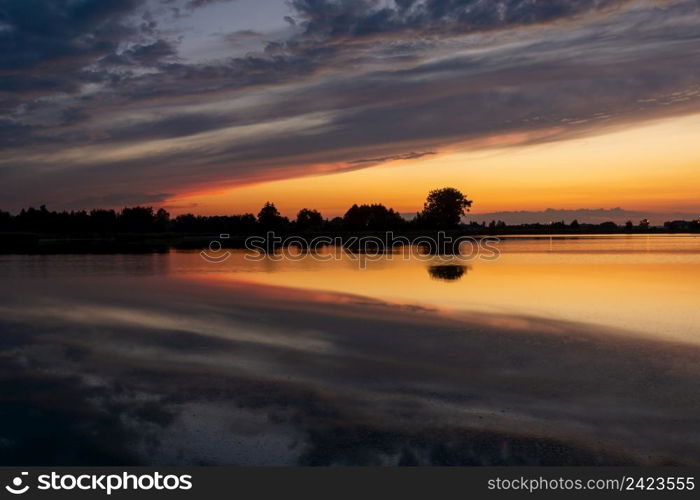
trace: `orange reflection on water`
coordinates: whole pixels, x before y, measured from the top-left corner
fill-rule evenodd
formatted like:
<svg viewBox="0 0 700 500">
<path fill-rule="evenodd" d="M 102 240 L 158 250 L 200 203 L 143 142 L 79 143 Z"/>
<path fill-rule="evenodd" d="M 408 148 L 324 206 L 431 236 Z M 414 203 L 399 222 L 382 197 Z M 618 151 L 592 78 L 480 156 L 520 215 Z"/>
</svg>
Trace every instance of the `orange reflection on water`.
<svg viewBox="0 0 700 500">
<path fill-rule="evenodd" d="M 697 307 L 698 285 L 700 278 L 700 238 L 696 236 L 659 236 L 616 236 L 568 238 L 512 238 L 501 241 L 501 257 L 494 261 L 474 260 L 463 262 L 437 257 L 413 257 L 405 259 L 398 255 L 368 258 L 362 270 L 356 257 L 345 254 L 338 260 L 319 261 L 310 256 L 298 261 L 266 259 L 258 262 L 246 261 L 244 252 L 234 252 L 231 258 L 221 265 L 207 263 L 194 253 L 179 253 L 172 256 L 177 272 L 198 280 L 246 281 L 309 290 L 338 292 L 398 303 L 455 311 L 476 311 L 567 320 L 625 329 L 640 335 L 700 343 L 700 312 Z"/>
</svg>

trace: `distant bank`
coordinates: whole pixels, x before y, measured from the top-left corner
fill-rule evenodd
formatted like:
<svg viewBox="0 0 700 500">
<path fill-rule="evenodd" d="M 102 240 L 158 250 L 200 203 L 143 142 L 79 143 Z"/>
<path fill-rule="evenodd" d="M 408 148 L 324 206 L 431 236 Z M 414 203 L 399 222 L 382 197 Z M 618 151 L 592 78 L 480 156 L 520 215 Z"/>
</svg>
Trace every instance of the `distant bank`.
<svg viewBox="0 0 700 500">
<path fill-rule="evenodd" d="M 320 239 L 328 244 L 338 244 L 355 251 L 368 250 L 368 245 L 358 246 L 357 242 L 369 239 L 371 249 L 389 250 L 386 237 L 388 233 L 396 240 L 404 239 L 412 242 L 424 238 L 440 241 L 439 233 L 453 240 L 463 236 L 478 238 L 491 236 L 506 237 L 538 236 L 567 238 L 579 235 L 617 235 L 700 234 L 700 229 L 696 227 L 677 229 L 670 227 L 627 228 L 619 226 L 581 224 L 578 228 L 535 224 L 528 225 L 485 227 L 478 225 L 466 225 L 457 229 L 441 231 L 420 230 L 374 231 L 276 231 L 267 233 L 260 231 L 241 233 L 228 233 L 223 230 L 200 233 L 157 232 L 147 233 L 65 233 L 45 232 L 27 233 L 0 232 L 0 254 L 72 254 L 163 253 L 173 250 L 197 250 L 210 248 L 214 241 L 223 248 L 244 249 L 249 238 L 254 237 L 265 239 L 272 235 L 279 240 L 293 240 L 293 244 L 303 247 L 304 243 Z M 280 245 L 271 241 L 270 248 L 275 248 Z M 439 251 L 451 252 L 451 248 L 443 248 Z"/>
</svg>

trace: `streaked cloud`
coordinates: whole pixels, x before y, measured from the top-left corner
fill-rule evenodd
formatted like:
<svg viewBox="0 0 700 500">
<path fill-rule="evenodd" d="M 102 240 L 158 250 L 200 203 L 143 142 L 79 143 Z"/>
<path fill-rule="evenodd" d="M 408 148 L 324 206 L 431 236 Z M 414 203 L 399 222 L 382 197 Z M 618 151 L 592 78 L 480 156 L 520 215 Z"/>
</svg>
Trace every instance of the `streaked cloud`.
<svg viewBox="0 0 700 500">
<path fill-rule="evenodd" d="M 0 73 L 0 148 L 0 192 L 6 208 L 17 208 L 31 202 L 70 207 L 99 193 L 104 199 L 117 198 L 139 186 L 133 200 L 151 201 L 160 193 L 173 193 L 366 167 L 396 159 L 417 159 L 425 153 L 462 147 L 477 148 L 545 142 L 592 134 L 642 121 L 700 111 L 700 10 L 698 1 L 563 0 L 538 4 L 517 0 L 493 2 L 413 0 L 291 1 L 284 31 L 254 24 L 225 33 L 206 15 L 195 28 L 218 39 L 254 38 L 264 48 L 242 55 L 233 47 L 231 58 L 183 57 L 180 49 L 188 34 L 175 20 L 181 13 L 223 8 L 228 2 L 129 1 L 33 2 L 0 1 Z M 238 8 L 255 9 L 244 1 Z"/>
</svg>

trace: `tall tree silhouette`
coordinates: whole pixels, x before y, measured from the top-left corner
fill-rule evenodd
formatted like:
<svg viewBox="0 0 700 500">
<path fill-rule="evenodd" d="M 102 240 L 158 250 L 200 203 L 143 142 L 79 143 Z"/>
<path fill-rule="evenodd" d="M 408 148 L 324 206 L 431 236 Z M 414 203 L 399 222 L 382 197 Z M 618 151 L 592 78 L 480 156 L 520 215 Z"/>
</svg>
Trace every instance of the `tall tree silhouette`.
<svg viewBox="0 0 700 500">
<path fill-rule="evenodd" d="M 286 217 L 282 217 L 274 204 L 270 202 L 266 202 L 265 204 L 259 212 L 257 218 L 258 222 L 262 228 L 266 230 L 273 229 L 280 229 L 288 223 L 288 219 Z"/>
<path fill-rule="evenodd" d="M 465 195 L 455 188 L 445 187 L 446 188 L 436 189 L 429 192 L 422 212 L 419 213 L 416 221 L 419 225 L 432 228 L 452 228 L 458 226 L 461 221 L 461 217 L 471 208 L 472 202 Z"/>
</svg>

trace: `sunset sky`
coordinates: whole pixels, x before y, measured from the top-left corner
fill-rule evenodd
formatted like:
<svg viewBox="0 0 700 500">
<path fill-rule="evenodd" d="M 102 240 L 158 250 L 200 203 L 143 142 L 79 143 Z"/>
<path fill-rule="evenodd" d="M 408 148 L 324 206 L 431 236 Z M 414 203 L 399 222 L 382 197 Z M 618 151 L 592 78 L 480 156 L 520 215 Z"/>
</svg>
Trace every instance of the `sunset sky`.
<svg viewBox="0 0 700 500">
<path fill-rule="evenodd" d="M 256 212 L 265 201 L 274 201 L 285 215 L 293 216 L 301 207 L 319 208 L 325 216 L 341 215 L 350 204 L 380 202 L 407 214 L 417 211 L 429 189 L 450 185 L 459 188 L 474 200 L 474 214 L 527 211 L 623 208 L 619 216 L 680 217 L 700 216 L 700 0 L 83 0 L 0 0 L 0 209 L 13 211 L 42 203 L 55 210 L 145 204 L 199 214 Z"/>
</svg>

